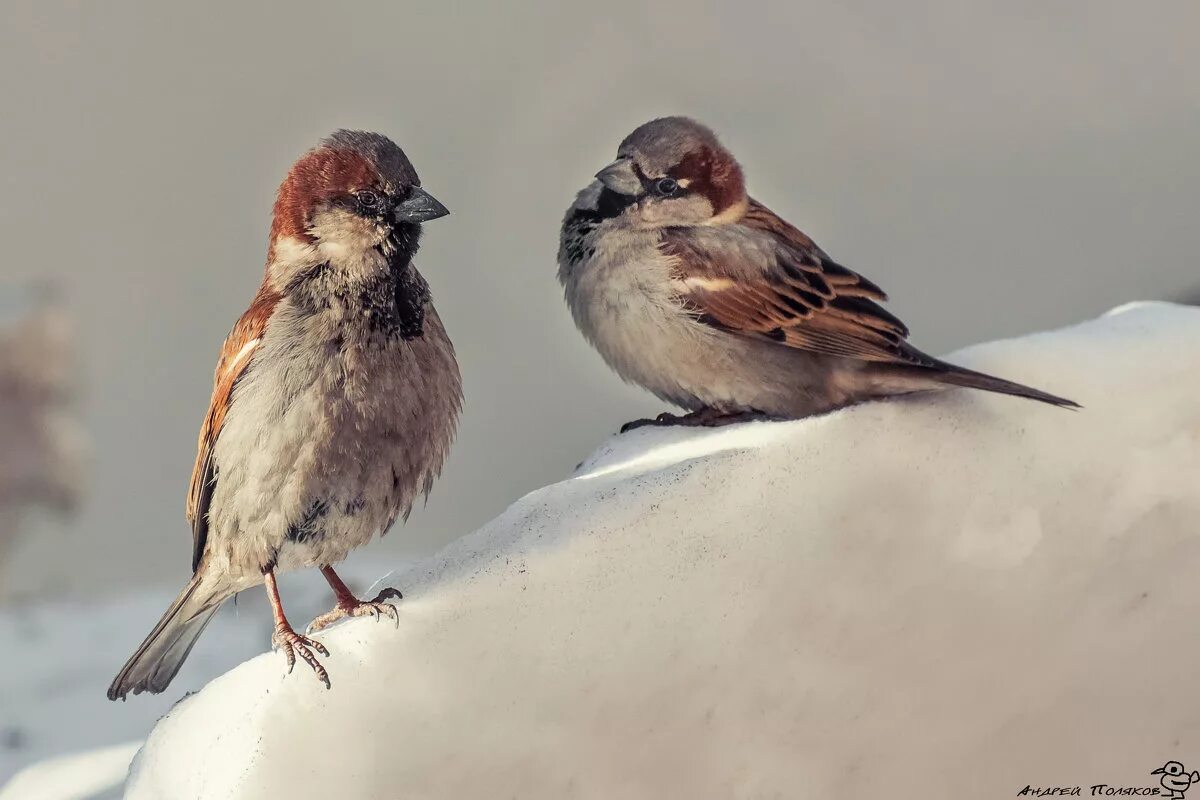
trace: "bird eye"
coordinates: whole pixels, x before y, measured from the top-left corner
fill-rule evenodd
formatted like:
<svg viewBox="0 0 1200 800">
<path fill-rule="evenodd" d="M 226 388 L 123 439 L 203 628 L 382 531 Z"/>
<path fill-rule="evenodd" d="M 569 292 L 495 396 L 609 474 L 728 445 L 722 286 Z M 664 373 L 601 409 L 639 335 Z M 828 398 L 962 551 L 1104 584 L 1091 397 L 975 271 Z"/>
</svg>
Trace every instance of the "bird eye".
<svg viewBox="0 0 1200 800">
<path fill-rule="evenodd" d="M 664 177 L 655 182 L 654 187 L 656 194 L 663 197 L 669 197 L 675 195 L 679 188 L 678 181 L 668 177 Z"/>
<path fill-rule="evenodd" d="M 374 192 L 367 189 L 356 194 L 356 199 L 360 207 L 366 210 L 374 210 L 378 208 L 381 202 L 380 196 Z"/>
</svg>

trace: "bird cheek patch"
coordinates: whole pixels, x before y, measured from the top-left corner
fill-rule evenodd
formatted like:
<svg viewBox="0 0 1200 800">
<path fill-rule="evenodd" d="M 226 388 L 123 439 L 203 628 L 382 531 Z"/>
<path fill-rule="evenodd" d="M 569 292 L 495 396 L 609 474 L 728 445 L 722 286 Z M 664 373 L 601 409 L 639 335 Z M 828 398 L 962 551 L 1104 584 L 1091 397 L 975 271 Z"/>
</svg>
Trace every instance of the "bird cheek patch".
<svg viewBox="0 0 1200 800">
<path fill-rule="evenodd" d="M 739 222 L 746 214 L 749 208 L 749 203 L 748 198 L 742 198 L 741 200 L 729 206 L 709 219 L 706 224 L 712 225 L 733 224 Z"/>
<path fill-rule="evenodd" d="M 308 229 L 311 235 L 315 237 L 323 248 L 333 245 L 348 248 L 352 250 L 366 250 L 377 246 L 386 238 L 387 230 L 373 220 L 365 218 L 349 210 L 333 205 L 329 205 L 314 213 Z"/>
<path fill-rule="evenodd" d="M 713 216 L 713 208 L 707 199 L 701 196 L 690 195 L 666 199 L 650 200 L 641 203 L 641 218 L 645 223 L 664 225 L 702 224 Z"/>
</svg>

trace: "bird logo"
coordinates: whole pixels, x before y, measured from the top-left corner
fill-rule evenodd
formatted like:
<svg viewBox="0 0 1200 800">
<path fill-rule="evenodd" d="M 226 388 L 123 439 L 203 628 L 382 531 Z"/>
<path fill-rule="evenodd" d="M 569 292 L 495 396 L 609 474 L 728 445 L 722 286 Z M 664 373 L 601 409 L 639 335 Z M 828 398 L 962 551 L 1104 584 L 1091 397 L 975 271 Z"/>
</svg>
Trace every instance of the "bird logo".
<svg viewBox="0 0 1200 800">
<path fill-rule="evenodd" d="M 1167 762 L 1164 766 L 1152 771 L 1151 775 L 1161 775 L 1160 784 L 1168 792 L 1167 796 L 1176 800 L 1182 800 L 1189 787 L 1195 782 L 1200 782 L 1200 772 L 1194 771 L 1188 772 L 1182 763 L 1173 760 Z"/>
</svg>

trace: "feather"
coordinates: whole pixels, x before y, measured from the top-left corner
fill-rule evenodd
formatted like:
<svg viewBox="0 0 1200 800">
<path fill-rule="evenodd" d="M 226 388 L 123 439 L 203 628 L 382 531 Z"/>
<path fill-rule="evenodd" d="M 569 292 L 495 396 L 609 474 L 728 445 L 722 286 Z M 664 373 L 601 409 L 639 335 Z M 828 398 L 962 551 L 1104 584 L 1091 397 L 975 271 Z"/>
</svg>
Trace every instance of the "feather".
<svg viewBox="0 0 1200 800">
<path fill-rule="evenodd" d="M 918 363 L 917 350 L 903 345 L 909 330 L 900 320 L 877 304 L 887 297 L 877 285 L 830 259 L 811 239 L 753 199 L 739 221 L 715 226 L 665 228 L 661 249 L 674 260 L 675 286 L 682 304 L 701 318 L 726 330 L 814 352 L 881 362 Z"/>
<path fill-rule="evenodd" d="M 198 566 L 206 545 L 208 526 L 208 508 L 218 476 L 212 457 L 212 451 L 231 404 L 233 391 L 238 381 L 247 370 L 260 343 L 269 319 L 280 299 L 279 295 L 264 283 L 248 309 L 238 321 L 224 342 L 215 373 L 213 394 L 199 434 L 197 455 L 192 474 L 186 509 L 187 518 L 193 527 L 193 572 Z"/>
</svg>

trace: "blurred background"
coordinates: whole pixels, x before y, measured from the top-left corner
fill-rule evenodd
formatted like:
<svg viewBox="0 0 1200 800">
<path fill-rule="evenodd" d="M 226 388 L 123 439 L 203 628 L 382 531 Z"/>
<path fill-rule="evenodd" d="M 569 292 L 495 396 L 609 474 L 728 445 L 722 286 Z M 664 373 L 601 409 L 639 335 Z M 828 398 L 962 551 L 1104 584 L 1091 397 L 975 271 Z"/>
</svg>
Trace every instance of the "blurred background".
<svg viewBox="0 0 1200 800">
<path fill-rule="evenodd" d="M 575 331 L 555 279 L 558 224 L 565 208 L 631 129 L 652 117 L 682 112 L 708 122 L 741 159 L 753 194 L 809 233 L 834 257 L 886 287 L 918 346 L 933 352 L 1072 323 L 1133 299 L 1200 297 L 1200 47 L 1200 6 L 1193 2 L 940 2 L 734 3 L 656 2 L 449 4 L 289 2 L 272 8 L 223 0 L 200 4 L 7 0 L 0 11 L 0 241 L 0 481 L 0 565 L 0 603 L 7 599 L 10 629 L 35 639 L 88 604 L 127 611 L 127 626 L 104 634 L 95 674 L 44 681 L 53 646 L 17 648 L 1 667 L 102 702 L 103 686 L 189 573 L 190 535 L 183 517 L 184 498 L 219 345 L 260 282 L 274 190 L 293 159 L 338 126 L 378 130 L 400 142 L 452 217 L 429 226 L 418 261 L 459 352 L 467 400 L 458 442 L 425 510 L 352 559 L 351 568 L 374 578 L 478 526 L 527 491 L 564 477 L 598 442 L 628 420 L 665 410 L 653 398 L 618 381 Z M 102 724 L 70 740 L 37 740 L 32 709 L 8 679 L 0 681 L 0 775 L 35 755 L 114 739 Z M 118 711 L 87 707 L 144 736 L 146 711 L 169 706 L 139 698 Z M 264 636 L 231 654 L 198 647 L 213 674 L 268 646 Z"/>
</svg>

